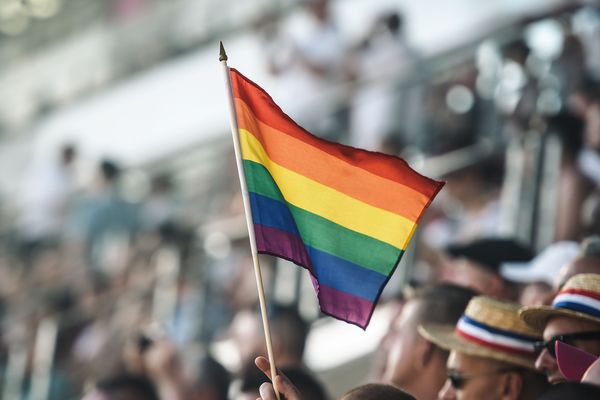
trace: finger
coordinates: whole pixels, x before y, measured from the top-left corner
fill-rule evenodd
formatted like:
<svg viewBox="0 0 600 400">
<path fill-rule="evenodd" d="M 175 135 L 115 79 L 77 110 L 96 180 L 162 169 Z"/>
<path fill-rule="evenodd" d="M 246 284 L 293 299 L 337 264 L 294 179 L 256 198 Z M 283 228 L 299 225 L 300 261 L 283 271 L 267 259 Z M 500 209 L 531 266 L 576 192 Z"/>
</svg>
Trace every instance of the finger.
<svg viewBox="0 0 600 400">
<path fill-rule="evenodd" d="M 270 380 L 271 378 L 270 364 L 267 358 L 260 356 L 255 359 L 255 364 Z"/>
<path fill-rule="evenodd" d="M 277 398 L 274 390 L 272 385 L 269 383 L 264 383 L 260 386 L 259 391 L 262 400 L 277 400 Z"/>
<path fill-rule="evenodd" d="M 293 384 L 285 375 L 277 375 L 275 378 L 275 386 L 280 393 L 285 395 L 287 399 L 291 400 L 299 398 L 299 392 L 297 388 Z"/>
</svg>

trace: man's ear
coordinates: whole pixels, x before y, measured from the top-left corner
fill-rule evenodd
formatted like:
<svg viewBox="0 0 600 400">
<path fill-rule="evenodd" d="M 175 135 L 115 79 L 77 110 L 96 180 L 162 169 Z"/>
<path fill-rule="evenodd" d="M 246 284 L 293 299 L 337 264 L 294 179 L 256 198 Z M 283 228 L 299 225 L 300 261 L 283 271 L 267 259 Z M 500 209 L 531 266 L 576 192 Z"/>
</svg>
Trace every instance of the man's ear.
<svg viewBox="0 0 600 400">
<path fill-rule="evenodd" d="M 515 400 L 519 399 L 522 390 L 523 382 L 523 378 L 519 373 L 515 372 L 510 372 L 505 374 L 501 377 L 502 381 L 503 389 L 502 387 L 503 400 Z"/>
<path fill-rule="evenodd" d="M 418 363 L 417 368 L 424 368 L 434 361 L 437 354 L 437 350 L 435 345 L 421 337 L 420 337 L 416 345 L 417 347 L 417 361 Z"/>
</svg>

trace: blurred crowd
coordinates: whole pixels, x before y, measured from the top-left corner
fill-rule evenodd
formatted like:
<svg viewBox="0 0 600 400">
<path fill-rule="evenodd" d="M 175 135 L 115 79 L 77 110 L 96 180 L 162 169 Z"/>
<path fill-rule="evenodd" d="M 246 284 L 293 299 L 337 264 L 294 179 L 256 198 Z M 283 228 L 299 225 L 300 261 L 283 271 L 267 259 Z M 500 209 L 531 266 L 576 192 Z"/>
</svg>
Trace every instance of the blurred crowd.
<svg viewBox="0 0 600 400">
<path fill-rule="evenodd" d="M 328 0 L 309 0 L 299 12 L 312 29 L 299 36 L 282 17 L 262 21 L 253 28 L 263 41 L 267 68 L 281 86 L 280 106 L 303 126 L 318 135 L 355 146 L 405 157 L 424 171 L 446 181 L 446 185 L 426 215 L 414 239 L 409 280 L 383 294 L 380 305 L 390 313 L 389 326 L 373 356 L 367 385 L 351 384 L 342 399 L 519 399 L 596 398 L 600 387 L 600 283 L 600 7 L 578 3 L 515 22 L 497 34 L 487 33 L 477 50 L 457 64 L 425 57 L 409 44 L 402 14 L 394 10 L 376 17 L 361 39 L 351 44 L 336 24 Z M 231 179 L 202 189 L 222 193 L 200 225 L 192 210 L 201 207 L 179 196 L 183 189 L 173 170 L 154 173 L 143 196 L 132 197 L 124 188 L 129 171 L 111 157 L 98 161 L 87 176 L 76 144 L 65 144 L 46 162 L 34 164 L 18 178 L 20 189 L 9 197 L 14 212 L 2 222 L 0 267 L 0 390 L 3 399 L 174 400 L 273 399 L 266 349 L 257 309 L 257 297 L 246 236 L 224 235 L 217 228 L 219 222 L 235 219 L 243 210 L 231 158 L 227 160 Z M 284 304 L 269 304 L 274 356 L 281 374 L 274 384 L 289 399 L 330 399 L 329 385 L 305 364 L 306 339 L 320 325 L 301 312 L 297 297 Z M 543 19 L 562 35 L 556 50 L 536 47 L 534 24 Z M 272 259 L 264 259 L 266 287 L 274 290 L 278 270 Z M 216 341 L 230 341 L 234 350 L 224 358 L 214 352 Z"/>
</svg>

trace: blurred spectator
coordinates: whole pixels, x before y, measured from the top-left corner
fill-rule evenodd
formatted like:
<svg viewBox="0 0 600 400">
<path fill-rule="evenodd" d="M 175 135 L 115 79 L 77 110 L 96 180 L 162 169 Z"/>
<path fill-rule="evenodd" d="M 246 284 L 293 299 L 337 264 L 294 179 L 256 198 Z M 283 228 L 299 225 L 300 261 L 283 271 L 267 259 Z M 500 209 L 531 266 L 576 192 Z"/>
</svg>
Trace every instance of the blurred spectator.
<svg viewBox="0 0 600 400">
<path fill-rule="evenodd" d="M 379 342 L 374 352 L 371 365 L 371 379 L 376 382 L 381 382 L 386 369 L 391 346 L 393 343 L 395 336 L 396 327 L 395 326 L 396 322 L 400 316 L 403 308 L 406 302 L 406 299 L 414 294 L 412 288 L 407 286 L 402 293 L 398 296 L 389 300 L 384 306 L 390 308 L 390 316 L 386 332 Z M 378 307 L 384 307 L 381 303 Z"/>
<path fill-rule="evenodd" d="M 583 122 L 578 116 L 564 112 L 548 119 L 548 132 L 557 135 L 561 142 L 562 148 L 560 174 L 557 191 L 558 201 L 555 240 L 578 240 L 583 232 L 581 223 L 582 217 L 581 212 L 582 206 L 591 189 L 589 182 L 577 167 L 577 157 L 583 146 L 583 133 L 584 127 Z"/>
<path fill-rule="evenodd" d="M 275 306 L 270 309 L 269 316 L 271 332 L 273 333 L 272 343 L 274 356 L 277 361 L 277 366 L 281 368 L 288 367 L 302 367 L 305 347 L 309 329 L 308 323 L 301 317 L 296 307 L 290 306 Z"/>
<path fill-rule="evenodd" d="M 141 212 L 141 221 L 145 229 L 151 231 L 156 231 L 162 226 L 168 223 L 172 223 L 177 222 L 179 218 L 178 212 L 180 207 L 175 200 L 172 181 L 167 174 L 157 176 L 152 179 L 150 192 L 149 196 L 145 199 Z"/>
<path fill-rule="evenodd" d="M 415 398 L 407 393 L 391 385 L 377 384 L 367 384 L 353 389 L 344 395 L 340 400 L 415 400 Z"/>
<path fill-rule="evenodd" d="M 74 211 L 73 222 L 73 230 L 83 240 L 87 250 L 88 261 L 94 268 L 110 268 L 115 266 L 107 265 L 111 256 L 111 251 L 119 251 L 119 247 L 126 246 L 138 231 L 140 226 L 138 211 L 135 205 L 125 200 L 121 194 L 119 186 L 119 178 L 122 170 L 117 164 L 109 160 L 103 160 L 99 165 L 96 186 L 79 201 Z"/>
<path fill-rule="evenodd" d="M 553 387 L 539 397 L 539 400 L 553 400 L 576 399 L 585 399 L 600 398 L 600 387 L 594 384 L 584 383 L 567 382 Z"/>
<path fill-rule="evenodd" d="M 577 164 L 584 175 L 593 183 L 596 188 L 600 185 L 600 93 L 595 92 L 589 100 L 588 106 L 584 110 L 585 127 L 584 134 L 584 147 L 578 155 Z"/>
<path fill-rule="evenodd" d="M 546 305 L 550 304 L 555 292 L 554 293 L 553 287 L 545 282 L 539 281 L 527 284 L 522 290 L 518 300 L 519 304 L 526 306 Z"/>
<path fill-rule="evenodd" d="M 600 274 L 600 236 L 594 236 L 584 240 L 582 244 L 579 256 L 567 264 L 563 266 L 557 275 L 556 281 L 554 282 L 556 291 L 557 290 L 561 289 L 570 278 L 576 275 L 586 273 Z"/>
<path fill-rule="evenodd" d="M 597 194 L 589 197 L 584 205 L 583 214 L 583 228 L 585 236 L 600 235 L 600 195 Z"/>
<path fill-rule="evenodd" d="M 83 400 L 159 400 L 159 397 L 151 382 L 145 378 L 140 376 L 123 374 L 114 376 L 98 382 L 95 389 L 89 394 Z"/>
<path fill-rule="evenodd" d="M 304 366 L 303 358 L 306 341 L 309 330 L 309 325 L 299 314 L 296 308 L 292 306 L 273 305 L 269 311 L 269 319 L 274 357 L 277 361 L 278 368 L 288 367 L 293 368 Z M 239 352 L 242 365 L 254 370 L 253 364 L 256 357 L 267 352 L 263 329 L 257 311 L 243 310 L 236 314 L 232 323 L 230 332 Z"/>
<path fill-rule="evenodd" d="M 559 273 L 564 266 L 571 262 L 579 255 L 580 247 L 576 242 L 563 241 L 554 243 L 547 247 L 528 263 L 507 263 L 502 265 L 500 273 L 504 278 L 517 283 L 526 285 L 521 291 L 519 299 L 519 303 L 523 305 L 542 305 L 550 303 L 555 293 L 553 287 Z"/>
<path fill-rule="evenodd" d="M 305 370 L 297 367 L 283 367 L 281 372 L 294 386 L 299 393 L 298 399 L 303 400 L 327 400 L 328 397 L 322 384 L 314 377 Z M 269 381 L 264 373 L 257 369 L 252 363 L 247 365 L 242 372 L 241 395 L 236 398 L 236 400 L 254 400 L 263 393 L 260 389 L 262 385 Z"/>
<path fill-rule="evenodd" d="M 448 353 L 418 334 L 417 327 L 422 323 L 455 324 L 463 313 L 470 299 L 475 293 L 471 290 L 451 285 L 437 285 L 418 289 L 408 298 L 400 313 L 390 326 L 390 330 L 380 343 L 385 349 L 378 348 L 378 352 L 385 351 L 388 355 L 386 368 L 382 376 L 383 381 L 405 390 L 419 399 L 426 400 L 435 399 L 439 390 L 442 386 L 446 376 L 446 361 Z"/>
<path fill-rule="evenodd" d="M 191 389 L 190 400 L 228 400 L 228 393 L 231 379 L 228 371 L 212 357 L 208 355 L 202 358 L 199 363 L 199 368 L 191 384 Z"/>
<path fill-rule="evenodd" d="M 396 82 L 402 74 L 406 74 L 416 61 L 416 53 L 405 41 L 403 15 L 394 12 L 390 12 L 377 18 L 367 36 L 353 55 L 351 61 L 351 76 L 358 81 L 358 87 L 353 96 L 350 106 L 350 143 L 354 146 L 370 150 L 381 151 L 385 140 L 387 136 L 397 131 L 396 127 L 399 122 L 398 113 L 406 104 L 402 105 Z"/>
<path fill-rule="evenodd" d="M 58 245 L 62 237 L 68 211 L 76 189 L 76 180 L 74 168 L 77 155 L 74 145 L 64 145 L 60 150 L 57 160 L 37 166 L 32 167 L 24 178 L 19 197 L 16 203 L 18 207 L 18 216 L 16 224 L 17 235 L 19 244 L 19 253 L 26 262 L 30 262 L 36 251 L 45 247 Z"/>
<path fill-rule="evenodd" d="M 523 262 L 531 260 L 533 256 L 532 250 L 512 238 L 484 238 L 462 245 L 452 245 L 447 248 L 440 267 L 439 281 L 448 282 L 470 288 L 481 294 L 499 299 L 516 300 L 516 294 L 511 284 L 500 273 L 500 269 L 503 263 L 512 262 Z"/>
<path fill-rule="evenodd" d="M 482 150 L 473 147 L 463 153 L 459 160 L 451 156 L 437 158 L 441 168 L 455 167 L 453 171 L 442 176 L 446 181 L 446 185 L 440 195 L 440 199 L 437 203 L 442 209 L 443 214 L 427 224 L 424 229 L 424 241 L 435 250 L 441 249 L 452 243 L 465 243 L 483 237 L 497 236 L 500 223 L 500 209 L 499 196 L 503 174 L 501 165 L 496 157 L 482 156 Z"/>
<path fill-rule="evenodd" d="M 570 241 L 563 241 L 551 244 L 543 250 L 534 258 L 528 263 L 506 263 L 501 266 L 501 275 L 505 278 L 511 281 L 521 283 L 533 283 L 539 281 L 551 285 L 555 283 L 557 275 L 564 266 L 574 260 L 580 254 L 580 247 L 578 243 Z"/>
<path fill-rule="evenodd" d="M 271 72 L 278 76 L 281 90 L 278 102 L 286 112 L 299 124 L 316 133 L 327 131 L 326 121 L 331 115 L 333 104 L 331 99 L 324 93 L 323 88 L 342 79 L 339 75 L 346 57 L 344 38 L 335 23 L 331 13 L 329 0 L 302 0 L 309 18 L 303 22 L 307 25 L 303 37 L 292 37 L 280 45 L 271 47 L 269 56 Z M 289 36 L 284 31 L 275 36 L 285 37 Z M 267 38 L 270 42 L 273 36 Z"/>
</svg>

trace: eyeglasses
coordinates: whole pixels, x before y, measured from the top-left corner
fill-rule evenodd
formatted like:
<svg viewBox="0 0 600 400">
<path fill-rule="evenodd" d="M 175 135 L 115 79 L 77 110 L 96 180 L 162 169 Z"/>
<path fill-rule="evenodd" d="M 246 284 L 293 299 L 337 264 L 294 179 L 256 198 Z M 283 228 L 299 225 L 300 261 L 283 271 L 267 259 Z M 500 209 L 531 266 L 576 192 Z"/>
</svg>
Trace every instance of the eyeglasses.
<svg viewBox="0 0 600 400">
<path fill-rule="evenodd" d="M 475 378 L 491 376 L 509 372 L 516 372 L 522 369 L 516 367 L 514 368 L 506 368 L 489 371 L 479 373 L 467 374 L 461 374 L 457 372 L 451 371 L 448 372 L 447 377 L 450 382 L 452 387 L 457 390 L 462 388 L 467 381 Z"/>
<path fill-rule="evenodd" d="M 580 340 L 591 340 L 596 339 L 600 340 L 600 332 L 596 331 L 591 332 L 582 332 L 559 335 L 554 336 L 547 341 L 537 341 L 533 344 L 535 353 L 540 354 L 545 348 L 553 358 L 556 358 L 555 347 L 555 342 L 560 341 L 564 343 L 574 345 L 573 341 Z"/>
</svg>

